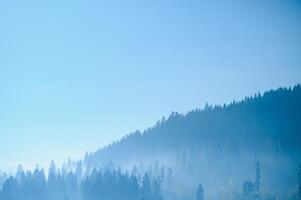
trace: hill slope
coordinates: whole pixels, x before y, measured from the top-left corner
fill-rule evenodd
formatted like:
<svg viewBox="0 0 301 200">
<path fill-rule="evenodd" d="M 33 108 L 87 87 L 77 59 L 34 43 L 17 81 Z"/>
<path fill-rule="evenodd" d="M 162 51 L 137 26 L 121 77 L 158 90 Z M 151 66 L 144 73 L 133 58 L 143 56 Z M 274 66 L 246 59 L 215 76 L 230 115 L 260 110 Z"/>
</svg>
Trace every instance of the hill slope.
<svg viewBox="0 0 301 200">
<path fill-rule="evenodd" d="M 161 166 L 173 168 L 175 179 L 183 181 L 189 179 L 191 184 L 186 184 L 187 188 L 201 181 L 205 183 L 205 187 L 212 191 L 227 185 L 230 180 L 239 186 L 244 179 L 253 177 L 256 160 L 260 160 L 265 171 L 263 179 L 267 189 L 271 188 L 277 190 L 286 189 L 296 184 L 295 173 L 301 156 L 301 86 L 297 85 L 292 88 L 281 88 L 266 92 L 262 95 L 258 94 L 246 98 L 242 101 L 220 106 L 207 106 L 203 109 L 198 109 L 190 112 L 185 115 L 173 113 L 166 119 L 160 120 L 156 125 L 142 132 L 137 131 L 126 136 L 119 141 L 86 156 L 84 161 L 88 169 L 101 166 L 108 163 L 112 160 L 118 166 L 129 169 L 135 165 L 141 165 L 140 170 L 147 170 L 147 166 L 154 166 L 156 162 Z"/>
<path fill-rule="evenodd" d="M 195 110 L 183 115 L 176 113 L 172 113 L 167 120 L 163 119 L 157 123 L 154 127 L 149 128 L 142 133 L 138 131 L 126 136 L 119 141 L 88 156 L 89 158 L 107 156 L 116 159 L 127 154 L 136 155 L 148 153 L 153 153 L 170 150 L 175 150 L 181 147 L 191 148 L 197 146 L 209 144 L 210 145 L 220 145 L 219 148 L 231 150 L 230 148 L 239 148 L 236 150 L 259 152 L 266 151 L 268 147 L 259 145 L 269 143 L 271 150 L 278 152 L 283 152 L 292 155 L 301 150 L 301 86 L 297 85 L 291 89 L 282 88 L 266 92 L 262 95 L 256 95 L 253 97 L 248 97 L 244 100 L 240 102 L 234 102 L 229 105 L 211 107 L 207 106 L 202 110 Z"/>
</svg>

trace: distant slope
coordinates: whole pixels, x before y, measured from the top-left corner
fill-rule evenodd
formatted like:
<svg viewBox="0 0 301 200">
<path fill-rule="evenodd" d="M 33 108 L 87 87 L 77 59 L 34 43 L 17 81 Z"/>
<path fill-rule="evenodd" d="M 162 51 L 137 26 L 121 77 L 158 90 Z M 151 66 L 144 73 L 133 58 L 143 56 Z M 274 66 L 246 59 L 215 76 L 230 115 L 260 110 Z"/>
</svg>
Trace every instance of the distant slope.
<svg viewBox="0 0 301 200">
<path fill-rule="evenodd" d="M 301 157 L 301 86 L 297 85 L 292 88 L 282 88 L 268 91 L 263 94 L 257 94 L 251 97 L 247 97 L 242 101 L 220 106 L 207 106 L 203 109 L 197 109 L 184 115 L 173 112 L 167 119 L 162 119 L 154 126 L 142 132 L 137 131 L 106 147 L 85 156 L 84 162 L 89 170 L 104 165 L 113 160 L 116 165 L 129 169 L 135 165 L 152 165 L 158 161 L 162 166 L 173 167 L 177 180 L 190 179 L 193 186 L 201 179 L 208 188 L 221 188 L 231 180 L 236 180 L 237 187 L 245 178 L 252 178 L 254 173 L 254 167 L 256 160 L 260 160 L 265 172 L 263 180 L 266 184 L 266 188 L 279 189 L 286 189 L 296 184 L 295 173 Z"/>
<path fill-rule="evenodd" d="M 263 95 L 257 94 L 251 97 L 246 97 L 244 101 L 234 102 L 228 105 L 212 107 L 208 106 L 201 110 L 199 109 L 192 111 L 185 115 L 176 113 L 172 113 L 167 120 L 163 119 L 157 123 L 154 127 L 149 128 L 142 133 L 138 131 L 130 134 L 118 141 L 87 156 L 86 159 L 91 160 L 104 157 L 110 157 L 113 159 L 121 159 L 125 156 L 132 156 L 131 157 L 148 154 L 170 150 L 177 150 L 182 147 L 187 148 L 192 148 L 196 146 L 214 146 L 222 150 L 229 151 L 233 150 L 258 152 L 267 151 L 283 152 L 292 155 L 301 151 L 301 86 L 297 85 L 292 88 L 281 88 L 263 93 Z"/>
</svg>

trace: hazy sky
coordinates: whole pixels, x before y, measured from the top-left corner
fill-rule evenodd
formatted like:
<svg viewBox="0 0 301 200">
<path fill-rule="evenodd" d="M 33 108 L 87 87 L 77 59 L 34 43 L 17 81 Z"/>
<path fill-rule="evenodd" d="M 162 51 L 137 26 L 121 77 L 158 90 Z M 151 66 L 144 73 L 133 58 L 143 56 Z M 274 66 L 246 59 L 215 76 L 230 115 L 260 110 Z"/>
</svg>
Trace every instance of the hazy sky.
<svg viewBox="0 0 301 200">
<path fill-rule="evenodd" d="M 141 130 L 152 125 L 164 115 L 168 116 L 171 111 L 186 112 L 197 107 L 202 107 L 206 101 L 213 104 L 228 102 L 251 94 L 280 86 L 289 86 L 301 82 L 301 2 L 297 0 L 129 0 L 104 0 L 0 0 L 0 169 L 13 169 L 20 162 L 26 167 L 31 167 L 38 163 L 46 166 L 52 159 L 61 162 L 69 157 L 81 158 L 86 151 L 93 151 L 115 139 L 137 129 Z"/>
</svg>

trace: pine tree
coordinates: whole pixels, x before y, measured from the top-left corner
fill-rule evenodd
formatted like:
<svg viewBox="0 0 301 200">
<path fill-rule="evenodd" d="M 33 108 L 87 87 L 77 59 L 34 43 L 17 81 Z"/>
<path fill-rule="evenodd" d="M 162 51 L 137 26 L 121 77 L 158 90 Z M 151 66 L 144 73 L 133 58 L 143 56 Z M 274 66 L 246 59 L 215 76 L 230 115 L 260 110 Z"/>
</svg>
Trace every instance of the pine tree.
<svg viewBox="0 0 301 200">
<path fill-rule="evenodd" d="M 301 163 L 299 166 L 299 174 L 298 172 L 299 179 L 298 192 L 298 200 L 301 200 Z"/>
<path fill-rule="evenodd" d="M 203 188 L 201 184 L 199 184 L 197 191 L 196 197 L 197 196 L 196 200 L 204 200 L 204 192 Z"/>
<path fill-rule="evenodd" d="M 155 200 L 162 200 L 161 191 L 161 182 L 159 178 L 158 178 L 153 181 L 152 190 L 152 199 Z"/>
<path fill-rule="evenodd" d="M 261 176 L 261 172 L 260 163 L 258 160 L 256 163 L 256 177 L 254 185 L 254 191 L 258 193 L 259 195 L 260 186 Z"/>
<path fill-rule="evenodd" d="M 151 198 L 151 183 L 150 178 L 147 172 L 146 172 L 144 176 L 143 177 L 141 190 L 141 194 L 142 198 L 146 200 L 150 200 Z"/>
</svg>

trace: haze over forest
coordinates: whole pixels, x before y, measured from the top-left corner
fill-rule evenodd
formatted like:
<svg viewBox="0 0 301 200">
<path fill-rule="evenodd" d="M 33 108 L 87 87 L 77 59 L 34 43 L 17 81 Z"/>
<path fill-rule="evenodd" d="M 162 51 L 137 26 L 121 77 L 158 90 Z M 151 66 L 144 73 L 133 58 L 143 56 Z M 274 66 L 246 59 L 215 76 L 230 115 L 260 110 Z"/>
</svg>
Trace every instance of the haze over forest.
<svg viewBox="0 0 301 200">
<path fill-rule="evenodd" d="M 0 122 L 0 152 L 0 165 L 2 170 L 11 171 L 20 163 L 27 169 L 33 169 L 37 163 L 43 166 L 49 165 L 49 160 L 54 160 L 60 164 L 69 157 L 81 159 L 86 151 L 90 152 L 137 129 L 142 130 L 153 124 L 163 116 L 167 117 L 173 111 L 185 113 L 195 108 L 203 107 L 206 102 L 213 105 L 239 100 L 258 91 L 262 92 L 280 87 L 288 87 L 300 83 L 301 44 L 301 4 L 299 0 L 156 0 L 149 1 L 138 0 L 91 0 L 87 1 L 77 0 L 48 0 L 44 1 L 32 0 L 0 0 Z M 35 141 L 34 149 L 31 141 Z"/>
<path fill-rule="evenodd" d="M 297 200 L 300 196 L 301 167 L 301 86 L 297 85 L 293 87 L 267 91 L 262 94 L 258 93 L 243 100 L 225 105 L 212 106 L 207 104 L 201 109 L 196 109 L 184 115 L 174 112 L 167 118 L 163 118 L 157 122 L 155 126 L 148 128 L 142 132 L 138 131 L 131 133 L 107 146 L 91 153 L 87 153 L 82 160 L 68 160 L 60 168 L 52 161 L 46 176 L 45 169 L 38 166 L 32 171 L 24 171 L 21 165 L 17 168 L 17 173 L 11 176 L 4 172 L 0 177 L 0 199 L 6 200 L 29 199 L 89 199 L 143 199 L 147 200 L 174 199 L 234 199 L 274 199 Z"/>
<path fill-rule="evenodd" d="M 0 200 L 301 200 L 301 7 L 301 0 L 93 0 L 0 0 Z"/>
</svg>

